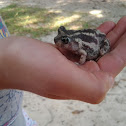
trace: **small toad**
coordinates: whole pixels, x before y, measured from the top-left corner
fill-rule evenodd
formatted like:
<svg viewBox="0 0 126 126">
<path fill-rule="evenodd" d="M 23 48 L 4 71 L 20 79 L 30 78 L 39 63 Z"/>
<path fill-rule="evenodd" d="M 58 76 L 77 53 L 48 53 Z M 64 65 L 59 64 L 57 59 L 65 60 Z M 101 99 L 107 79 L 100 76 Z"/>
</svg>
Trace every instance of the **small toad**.
<svg viewBox="0 0 126 126">
<path fill-rule="evenodd" d="M 61 48 L 69 51 L 76 55 L 80 56 L 79 64 L 84 64 L 86 60 L 87 61 L 92 60 L 97 61 L 100 57 L 104 55 L 108 52 L 110 51 L 110 45 L 109 41 L 106 37 L 106 35 L 98 30 L 94 29 L 75 30 L 65 30 L 67 29 L 63 26 L 60 26 L 58 30 L 58 34 L 54 39 L 54 41 L 58 48 Z"/>
</svg>

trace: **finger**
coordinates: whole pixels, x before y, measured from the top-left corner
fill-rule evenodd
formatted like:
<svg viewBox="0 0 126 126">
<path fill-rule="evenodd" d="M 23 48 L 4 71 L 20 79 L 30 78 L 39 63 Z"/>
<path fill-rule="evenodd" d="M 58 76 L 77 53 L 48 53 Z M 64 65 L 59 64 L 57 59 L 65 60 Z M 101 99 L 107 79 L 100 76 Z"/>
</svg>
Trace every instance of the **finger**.
<svg viewBox="0 0 126 126">
<path fill-rule="evenodd" d="M 117 25 L 115 23 L 111 21 L 108 21 L 100 25 L 97 29 L 106 34 L 107 34 Z"/>
<path fill-rule="evenodd" d="M 109 33 L 108 33 L 107 37 L 110 41 L 111 42 L 111 46 L 113 46 L 124 33 L 126 30 L 126 16 L 125 16 L 121 18 L 118 22 L 114 29 Z"/>
<path fill-rule="evenodd" d="M 84 65 L 80 65 L 79 67 L 84 70 L 91 71 L 89 72 L 99 71 L 100 70 L 99 67 L 95 61 L 90 61 L 86 62 Z"/>
<path fill-rule="evenodd" d="M 121 70 L 125 67 L 126 63 L 126 54 L 125 56 L 126 52 L 126 33 L 125 33 L 118 42 L 119 43 L 116 48 L 106 55 L 99 60 L 98 63 L 101 69 L 101 70 L 111 73 L 114 77 L 119 74 Z"/>
</svg>

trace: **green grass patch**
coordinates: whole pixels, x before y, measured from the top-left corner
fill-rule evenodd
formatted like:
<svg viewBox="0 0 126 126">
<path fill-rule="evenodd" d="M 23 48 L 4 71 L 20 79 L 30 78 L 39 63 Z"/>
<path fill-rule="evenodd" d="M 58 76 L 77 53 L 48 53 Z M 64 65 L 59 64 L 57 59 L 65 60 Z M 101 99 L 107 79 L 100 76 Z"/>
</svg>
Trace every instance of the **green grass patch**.
<svg viewBox="0 0 126 126">
<path fill-rule="evenodd" d="M 57 30 L 58 27 L 62 25 L 66 26 L 68 28 L 78 29 L 83 28 L 88 28 L 89 26 L 89 24 L 83 21 L 81 21 L 81 17 L 82 18 L 84 14 L 75 14 L 73 13 L 66 16 L 62 16 L 62 12 L 58 12 L 52 11 L 46 9 L 29 7 L 16 5 L 17 4 L 13 4 L 4 8 L 0 9 L 0 13 L 2 16 L 11 34 L 20 35 L 25 35 L 29 34 L 33 37 L 35 38 L 44 35 L 46 35 L 53 31 Z"/>
</svg>

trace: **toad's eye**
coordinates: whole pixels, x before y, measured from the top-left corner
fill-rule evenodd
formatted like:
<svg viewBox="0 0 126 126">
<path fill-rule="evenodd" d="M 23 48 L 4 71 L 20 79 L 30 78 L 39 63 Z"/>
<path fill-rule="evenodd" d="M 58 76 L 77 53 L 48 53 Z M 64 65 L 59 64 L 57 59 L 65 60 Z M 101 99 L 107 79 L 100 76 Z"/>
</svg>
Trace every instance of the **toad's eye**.
<svg viewBox="0 0 126 126">
<path fill-rule="evenodd" d="M 66 36 L 62 36 L 61 40 L 64 44 L 68 44 L 70 42 L 70 38 Z"/>
</svg>

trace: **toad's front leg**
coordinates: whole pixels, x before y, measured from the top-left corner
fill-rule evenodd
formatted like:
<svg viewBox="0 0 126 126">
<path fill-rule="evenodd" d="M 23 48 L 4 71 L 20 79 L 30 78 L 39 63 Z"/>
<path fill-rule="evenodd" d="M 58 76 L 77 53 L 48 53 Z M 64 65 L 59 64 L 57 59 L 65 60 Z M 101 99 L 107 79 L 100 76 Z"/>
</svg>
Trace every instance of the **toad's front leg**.
<svg viewBox="0 0 126 126">
<path fill-rule="evenodd" d="M 83 65 L 85 63 L 87 55 L 87 52 L 84 50 L 80 49 L 79 51 L 80 57 L 79 64 Z"/>
<path fill-rule="evenodd" d="M 100 51 L 100 55 L 102 56 L 106 54 L 106 53 L 110 51 L 110 43 L 108 39 L 106 39 L 102 41 L 102 45 Z"/>
</svg>

